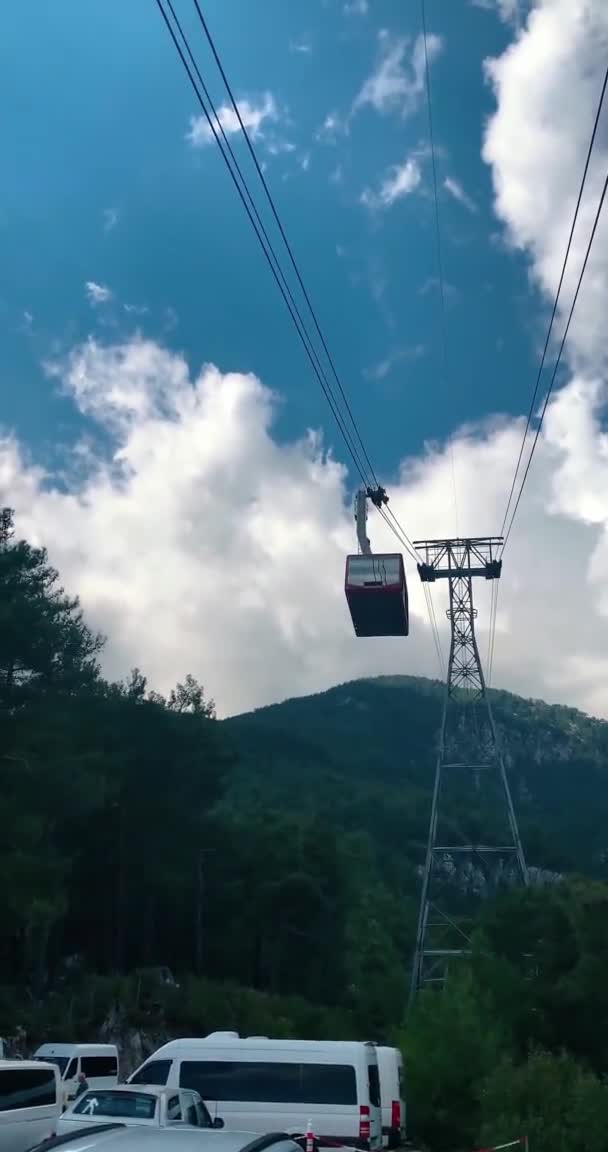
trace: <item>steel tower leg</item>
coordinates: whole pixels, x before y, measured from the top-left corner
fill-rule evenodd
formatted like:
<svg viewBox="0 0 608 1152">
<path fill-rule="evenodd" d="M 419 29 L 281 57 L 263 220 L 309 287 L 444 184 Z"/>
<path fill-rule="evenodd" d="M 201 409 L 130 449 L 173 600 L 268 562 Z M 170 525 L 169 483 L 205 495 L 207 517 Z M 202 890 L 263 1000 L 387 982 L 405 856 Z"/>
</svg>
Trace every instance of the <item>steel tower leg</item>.
<svg viewBox="0 0 608 1152">
<path fill-rule="evenodd" d="M 471 879 L 472 869 L 466 874 L 466 861 L 483 861 L 485 882 L 487 861 L 494 860 L 492 883 L 502 868 L 507 883 L 528 884 L 528 874 L 509 784 L 479 654 L 474 624 L 476 613 L 473 602 L 473 578 L 499 579 L 502 563 L 497 557 L 501 538 L 473 538 L 415 542 L 416 548 L 426 556 L 418 568 L 422 582 L 448 579 L 451 636 L 449 660 L 440 731 L 409 998 L 410 1008 L 420 987 L 444 982 L 450 962 L 470 953 L 470 917 L 472 899 L 462 894 L 463 883 Z M 458 797 L 460 810 L 468 810 L 470 827 L 478 826 L 481 809 L 475 810 L 475 802 L 490 795 L 493 805 L 483 841 L 479 842 L 479 826 L 476 835 L 463 835 L 444 795 L 453 779 L 471 774 L 474 788 L 466 795 L 462 788 Z"/>
</svg>

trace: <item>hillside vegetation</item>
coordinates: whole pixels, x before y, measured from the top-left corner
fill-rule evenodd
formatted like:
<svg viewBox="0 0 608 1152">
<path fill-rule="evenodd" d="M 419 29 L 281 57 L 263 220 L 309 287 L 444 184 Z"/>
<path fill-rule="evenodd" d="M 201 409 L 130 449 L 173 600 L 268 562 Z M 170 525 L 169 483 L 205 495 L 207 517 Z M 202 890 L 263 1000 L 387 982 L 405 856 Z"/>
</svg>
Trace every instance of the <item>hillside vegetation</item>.
<svg viewBox="0 0 608 1152">
<path fill-rule="evenodd" d="M 421 996 L 405 1031 L 403 1022 L 441 699 L 441 685 L 408 677 L 364 680 L 219 723 L 201 686 L 189 675 L 165 698 L 150 690 L 137 668 L 122 684 L 107 683 L 97 664 L 103 641 L 88 630 L 77 603 L 64 593 L 45 553 L 18 539 L 5 512 L 0 535 L 0 1033 L 24 1029 L 31 1041 L 94 1034 L 110 1014 L 151 1032 L 206 1032 L 219 1027 L 277 1035 L 368 1037 L 403 1043 L 408 1063 L 410 1118 L 417 1135 L 439 1150 L 512 1137 L 527 1129 L 534 1152 L 605 1152 L 608 997 L 607 779 L 608 725 L 569 710 L 494 692 L 494 704 L 530 864 L 563 876 L 561 883 L 487 903 L 470 965 L 453 972 L 444 992 Z M 167 964 L 179 978 L 180 989 L 159 989 L 150 970 Z"/>
</svg>

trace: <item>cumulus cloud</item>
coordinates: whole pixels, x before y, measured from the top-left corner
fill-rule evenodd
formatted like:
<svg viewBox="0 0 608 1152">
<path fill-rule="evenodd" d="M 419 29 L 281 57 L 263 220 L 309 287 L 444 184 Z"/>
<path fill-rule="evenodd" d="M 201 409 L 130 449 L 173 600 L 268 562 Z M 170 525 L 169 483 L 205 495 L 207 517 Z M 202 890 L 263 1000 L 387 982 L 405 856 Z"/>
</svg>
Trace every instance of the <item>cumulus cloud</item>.
<svg viewBox="0 0 608 1152">
<path fill-rule="evenodd" d="M 415 111 L 425 91 L 425 58 L 423 37 L 419 35 L 412 45 L 408 38 L 394 38 L 385 29 L 379 33 L 379 52 L 376 67 L 364 83 L 354 102 L 353 111 L 357 111 L 366 106 L 370 106 L 380 113 L 387 113 L 396 109 L 406 116 Z M 444 44 L 439 36 L 430 33 L 427 37 L 427 49 L 429 65 L 436 59 Z"/>
<path fill-rule="evenodd" d="M 396 201 L 414 193 L 421 184 L 422 176 L 419 160 L 412 155 L 401 165 L 392 166 L 385 175 L 376 191 L 366 188 L 360 196 L 361 203 L 372 210 L 391 207 Z"/>
<path fill-rule="evenodd" d="M 604 73 L 608 46 L 608 5 L 602 0 L 540 0 L 530 13 L 525 27 L 500 58 L 486 61 L 486 73 L 498 104 L 485 133 L 483 156 L 492 171 L 496 212 L 503 223 L 508 244 L 529 254 L 531 275 L 550 301 L 557 288 Z M 582 370 L 606 370 L 608 353 L 605 318 L 608 311 L 608 214 L 603 212 L 570 333 L 568 345 L 572 364 Z M 570 305 L 579 274 L 608 165 L 608 123 L 604 115 L 590 167 L 562 295 L 561 322 Z"/>
<path fill-rule="evenodd" d="M 366 16 L 369 10 L 369 4 L 368 0 L 346 0 L 343 7 L 344 13 L 348 16 Z"/>
<path fill-rule="evenodd" d="M 411 561 L 407 563 L 413 626 L 408 641 L 355 639 L 343 594 L 343 558 L 354 546 L 351 495 L 345 470 L 313 432 L 294 442 L 278 441 L 273 434 L 274 397 L 256 377 L 206 366 L 193 378 L 185 361 L 159 344 L 137 338 L 120 345 L 102 345 L 91 339 L 55 368 L 78 409 L 102 427 L 112 452 L 87 450 L 88 476 L 82 477 L 82 452 L 70 484 L 45 474 L 10 436 L 0 443 L 0 501 L 16 508 L 18 529 L 34 542 L 46 544 L 67 588 L 80 594 L 89 623 L 109 636 L 103 663 L 108 676 L 123 677 L 134 663 L 143 668 L 156 688 L 164 691 L 190 670 L 206 684 L 226 714 L 363 675 L 396 672 L 438 674 L 422 589 Z M 495 682 L 512 689 L 580 705 L 608 716 L 607 680 L 596 675 L 608 649 L 608 446 L 600 421 L 607 391 L 598 380 L 577 378 L 552 401 L 535 463 L 535 482 L 526 496 L 505 560 L 497 624 Z M 524 421 L 496 421 L 461 431 L 453 439 L 460 528 L 464 534 L 497 531 Z M 428 445 L 388 484 L 393 510 L 413 538 L 453 533 L 451 455 L 444 445 Z M 393 551 L 397 544 L 381 520 L 372 514 L 369 529 L 374 549 Z M 480 647 L 485 653 L 489 605 L 486 585 L 478 589 Z M 434 592 L 446 651 L 445 589 Z M 575 630 L 570 630 L 573 605 L 584 603 Z"/>
<path fill-rule="evenodd" d="M 452 198 L 466 208 L 470 213 L 477 213 L 477 206 L 473 200 L 468 195 L 459 181 L 450 177 L 446 177 L 443 182 L 444 188 Z"/>
<path fill-rule="evenodd" d="M 245 99 L 236 103 L 244 125 L 253 140 L 262 138 L 267 124 L 276 123 L 280 117 L 275 99 L 270 92 L 266 92 L 256 100 Z M 193 147 L 200 148 L 214 141 L 214 135 L 204 115 L 190 117 L 190 127 L 186 138 Z M 218 131 L 220 123 L 227 136 L 234 135 L 240 131 L 240 124 L 236 113 L 232 105 L 224 104 L 219 107 L 215 124 Z"/>
<path fill-rule="evenodd" d="M 85 283 L 85 292 L 89 301 L 93 305 L 103 304 L 109 302 L 112 296 L 111 290 L 107 286 L 101 285 L 93 281 L 89 281 Z"/>
</svg>

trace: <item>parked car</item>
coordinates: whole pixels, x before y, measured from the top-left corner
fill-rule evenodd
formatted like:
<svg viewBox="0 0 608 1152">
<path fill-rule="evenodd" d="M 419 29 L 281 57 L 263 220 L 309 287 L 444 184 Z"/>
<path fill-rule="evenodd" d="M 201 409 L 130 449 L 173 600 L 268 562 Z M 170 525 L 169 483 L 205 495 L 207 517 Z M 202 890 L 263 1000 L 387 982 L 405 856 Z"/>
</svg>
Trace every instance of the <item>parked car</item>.
<svg viewBox="0 0 608 1152">
<path fill-rule="evenodd" d="M 163 1128 L 128 1126 L 121 1122 L 92 1125 L 62 1134 L 38 1144 L 29 1152 L 51 1152 L 61 1148 L 68 1152 L 302 1152 L 302 1147 L 285 1133 L 271 1133 L 267 1134 L 204 1130 L 185 1127 L 167 1127 Z"/>
<path fill-rule="evenodd" d="M 374 1043 L 272 1039 L 267 1037 L 240 1037 L 236 1032 L 218 1032 L 203 1038 L 188 1038 L 171 1041 L 160 1048 L 129 1078 L 129 1083 L 191 1088 L 198 1091 L 212 1114 L 221 1115 L 228 1129 L 264 1132 L 270 1127 L 289 1132 L 304 1133 L 310 1121 L 314 1133 L 322 1141 L 325 1136 L 368 1152 L 375 1152 L 383 1146 L 379 1071 Z"/>
<path fill-rule="evenodd" d="M 121 1085 L 110 1089 L 86 1091 L 63 1114 L 58 1123 L 56 1131 L 60 1134 L 95 1123 L 104 1124 L 113 1119 L 127 1125 L 140 1125 L 156 1127 L 166 1127 L 178 1124 L 199 1128 L 220 1128 L 224 1126 L 220 1117 L 213 1121 L 199 1093 L 193 1090 L 143 1086 Z"/>
<path fill-rule="evenodd" d="M 0 1061 L 0 1152 L 22 1152 L 55 1132 L 62 1108 L 62 1092 L 58 1069 L 55 1064 L 36 1061 Z"/>
</svg>

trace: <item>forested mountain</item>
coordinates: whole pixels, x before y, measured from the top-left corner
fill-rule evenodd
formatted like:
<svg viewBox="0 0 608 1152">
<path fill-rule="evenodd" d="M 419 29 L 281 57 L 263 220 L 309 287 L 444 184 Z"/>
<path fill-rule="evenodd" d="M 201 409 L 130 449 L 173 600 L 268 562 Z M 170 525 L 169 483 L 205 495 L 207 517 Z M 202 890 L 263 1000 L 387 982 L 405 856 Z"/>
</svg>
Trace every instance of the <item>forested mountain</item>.
<svg viewBox="0 0 608 1152">
<path fill-rule="evenodd" d="M 405 677 L 364 680 L 222 722 L 192 676 L 164 698 L 150 691 L 138 669 L 121 685 L 105 682 L 96 663 L 103 641 L 89 631 L 76 601 L 65 595 L 45 553 L 16 538 L 10 513 L 3 513 L 0 531 L 0 1034 L 24 1027 L 31 1041 L 96 1033 L 111 1008 L 128 1023 L 157 1024 L 174 1033 L 229 1028 L 282 1035 L 401 1038 L 407 1053 L 412 1124 L 436 1149 L 528 1131 L 535 1134 L 534 1150 L 604 1152 L 608 1116 L 601 1076 L 608 1073 L 608 993 L 608 888 L 604 883 L 608 857 L 608 725 L 571 710 L 492 693 L 529 864 L 561 874 L 560 884 L 486 901 L 470 967 L 454 973 L 444 992 L 422 996 L 404 1034 L 402 1029 L 441 702 L 440 684 Z M 560 1122 L 569 1144 L 547 1127 L 548 1098 L 569 1114 Z M 152 968 L 167 964 L 179 978 L 180 989 L 159 989 Z M 488 814 L 455 800 L 453 818 L 482 821 Z"/>
</svg>

